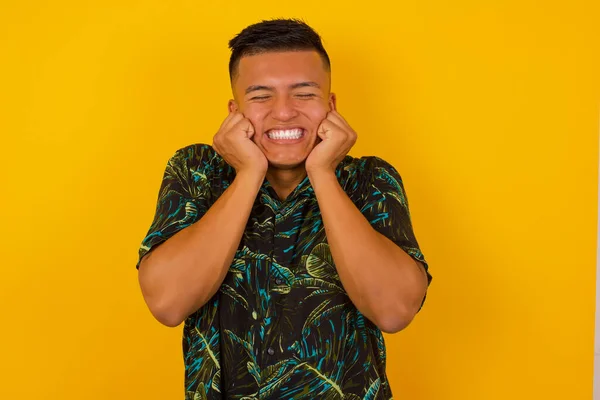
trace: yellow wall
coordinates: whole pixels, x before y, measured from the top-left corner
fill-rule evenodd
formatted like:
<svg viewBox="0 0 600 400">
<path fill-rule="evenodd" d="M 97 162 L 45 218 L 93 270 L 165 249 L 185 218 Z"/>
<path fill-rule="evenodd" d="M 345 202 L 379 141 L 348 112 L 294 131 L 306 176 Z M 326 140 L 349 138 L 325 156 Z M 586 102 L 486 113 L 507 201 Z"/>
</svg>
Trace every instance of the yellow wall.
<svg viewBox="0 0 600 400">
<path fill-rule="evenodd" d="M 600 18 L 597 1 L 496 1 L 362 2 L 355 7 L 344 0 L 291 2 L 173 1 L 82 1 L 5 1 L 0 10 L 1 241 L 0 305 L 1 309 L 0 399 L 182 399 L 183 369 L 179 329 L 164 328 L 152 319 L 139 292 L 135 267 L 137 248 L 153 216 L 157 192 L 165 163 L 176 149 L 194 142 L 209 142 L 225 115 L 228 92 L 226 41 L 246 25 L 262 18 L 281 16 L 303 17 L 323 35 L 333 62 L 333 83 L 340 111 L 360 134 L 353 155 L 377 154 L 397 166 L 405 180 L 417 235 L 435 276 L 425 308 L 408 330 L 388 338 L 390 380 L 397 399 L 590 399 L 592 390 L 600 61 Z"/>
</svg>

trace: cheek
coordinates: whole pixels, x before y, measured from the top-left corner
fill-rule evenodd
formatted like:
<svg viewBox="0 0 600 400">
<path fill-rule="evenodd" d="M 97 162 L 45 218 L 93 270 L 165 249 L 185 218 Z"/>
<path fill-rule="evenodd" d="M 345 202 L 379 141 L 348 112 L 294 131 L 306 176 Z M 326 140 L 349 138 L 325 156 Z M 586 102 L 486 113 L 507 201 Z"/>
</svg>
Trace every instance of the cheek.
<svg viewBox="0 0 600 400">
<path fill-rule="evenodd" d="M 264 122 L 264 117 L 267 113 L 259 108 L 255 107 L 250 108 L 250 107 L 242 111 L 242 113 L 252 124 L 254 128 L 257 133 L 261 133 L 263 129 Z"/>
<path fill-rule="evenodd" d="M 329 107 L 328 103 L 321 101 L 313 101 L 309 102 L 302 102 L 297 105 L 299 111 L 303 114 L 314 124 L 320 124 L 326 117 L 329 111 Z"/>
<path fill-rule="evenodd" d="M 328 111 L 328 109 L 324 107 L 314 107 L 313 109 L 309 110 L 307 110 L 306 114 L 311 121 L 314 126 L 316 127 L 326 118 Z"/>
</svg>

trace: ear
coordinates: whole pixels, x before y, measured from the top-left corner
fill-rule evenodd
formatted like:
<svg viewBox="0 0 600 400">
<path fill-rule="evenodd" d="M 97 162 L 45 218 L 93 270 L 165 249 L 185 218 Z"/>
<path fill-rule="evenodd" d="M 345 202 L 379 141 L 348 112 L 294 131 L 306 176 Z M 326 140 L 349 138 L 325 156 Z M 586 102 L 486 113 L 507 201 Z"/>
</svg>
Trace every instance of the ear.
<svg viewBox="0 0 600 400">
<path fill-rule="evenodd" d="M 231 98 L 228 102 L 228 109 L 229 113 L 237 112 L 238 111 L 238 107 L 236 101 L 232 99 Z"/>
<path fill-rule="evenodd" d="M 335 93 L 330 93 L 329 98 L 329 103 L 330 111 L 337 111 L 337 99 Z"/>
</svg>

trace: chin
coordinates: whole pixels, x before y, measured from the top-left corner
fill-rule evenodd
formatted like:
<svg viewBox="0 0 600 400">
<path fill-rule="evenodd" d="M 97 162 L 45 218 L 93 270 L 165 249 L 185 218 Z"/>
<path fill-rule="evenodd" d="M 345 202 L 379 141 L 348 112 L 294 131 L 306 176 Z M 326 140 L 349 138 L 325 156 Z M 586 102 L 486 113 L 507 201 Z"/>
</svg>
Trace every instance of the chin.
<svg viewBox="0 0 600 400">
<path fill-rule="evenodd" d="M 269 167 L 280 170 L 292 170 L 300 168 L 304 168 L 306 158 L 299 160 L 298 159 L 294 160 L 280 160 L 282 159 L 274 160 L 268 159 Z"/>
</svg>

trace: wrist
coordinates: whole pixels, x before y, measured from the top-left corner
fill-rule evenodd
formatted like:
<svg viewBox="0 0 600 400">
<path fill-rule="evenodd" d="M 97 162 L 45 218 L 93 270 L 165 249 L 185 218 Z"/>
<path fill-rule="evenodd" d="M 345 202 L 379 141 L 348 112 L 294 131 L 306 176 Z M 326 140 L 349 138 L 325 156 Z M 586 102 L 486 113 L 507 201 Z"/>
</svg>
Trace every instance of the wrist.
<svg viewBox="0 0 600 400">
<path fill-rule="evenodd" d="M 315 169 L 313 170 L 307 170 L 307 174 L 312 185 L 315 190 L 320 187 L 329 185 L 333 183 L 338 183 L 337 177 L 334 170 L 326 169 Z"/>
<path fill-rule="evenodd" d="M 234 183 L 247 187 L 254 189 L 257 193 L 263 183 L 266 173 L 259 170 L 241 170 L 236 172 Z"/>
</svg>

